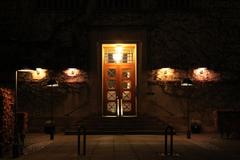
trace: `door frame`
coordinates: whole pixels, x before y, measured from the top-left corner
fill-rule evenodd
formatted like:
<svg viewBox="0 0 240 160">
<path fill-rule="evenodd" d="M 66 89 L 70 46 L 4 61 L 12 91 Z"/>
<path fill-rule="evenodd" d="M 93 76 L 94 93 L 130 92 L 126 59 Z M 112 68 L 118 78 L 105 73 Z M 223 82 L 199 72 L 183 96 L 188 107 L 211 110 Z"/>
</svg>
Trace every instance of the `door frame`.
<svg viewBox="0 0 240 160">
<path fill-rule="evenodd" d="M 136 41 L 123 41 L 119 42 L 113 41 L 103 41 L 97 44 L 99 44 L 99 50 L 100 54 L 99 59 L 101 68 L 100 71 L 100 75 L 101 84 L 100 90 L 101 95 L 100 98 L 101 106 L 100 104 L 101 110 L 101 115 L 103 118 L 112 117 L 116 118 L 133 117 L 137 117 L 138 113 L 138 93 L 139 77 L 139 47 L 140 47 L 138 42 Z M 134 63 L 135 77 L 135 108 L 135 114 L 131 115 L 114 116 L 108 115 L 104 115 L 103 107 L 104 103 L 103 99 L 103 94 L 104 90 L 103 85 L 104 81 L 103 83 L 104 76 L 103 78 L 104 70 L 104 62 L 103 47 L 104 44 L 132 44 L 136 45 L 134 57 L 135 61 Z"/>
</svg>

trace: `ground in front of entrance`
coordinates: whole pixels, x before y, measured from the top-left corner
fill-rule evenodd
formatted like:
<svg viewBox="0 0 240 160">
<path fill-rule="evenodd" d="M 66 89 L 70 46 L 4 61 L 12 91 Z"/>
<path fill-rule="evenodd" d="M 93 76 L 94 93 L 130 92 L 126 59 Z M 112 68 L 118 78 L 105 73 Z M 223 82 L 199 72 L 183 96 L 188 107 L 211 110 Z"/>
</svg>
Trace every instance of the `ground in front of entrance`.
<svg viewBox="0 0 240 160">
<path fill-rule="evenodd" d="M 188 160 L 236 160 L 240 160 L 240 140 L 228 139 L 221 139 L 218 135 L 210 134 L 193 134 L 191 139 L 187 139 L 185 134 L 174 136 L 174 144 L 173 148 L 174 152 L 174 156 L 164 156 L 164 135 L 91 135 L 87 136 L 87 141 L 86 156 L 82 155 L 78 156 L 77 151 L 77 136 L 73 135 L 67 135 L 59 134 L 55 135 L 54 140 L 50 140 L 48 135 L 42 134 L 29 134 L 26 138 L 26 147 L 24 150 L 24 155 L 17 159 L 22 160 L 76 160 L 80 159 L 87 160 L 161 160 L 165 159 Z"/>
</svg>

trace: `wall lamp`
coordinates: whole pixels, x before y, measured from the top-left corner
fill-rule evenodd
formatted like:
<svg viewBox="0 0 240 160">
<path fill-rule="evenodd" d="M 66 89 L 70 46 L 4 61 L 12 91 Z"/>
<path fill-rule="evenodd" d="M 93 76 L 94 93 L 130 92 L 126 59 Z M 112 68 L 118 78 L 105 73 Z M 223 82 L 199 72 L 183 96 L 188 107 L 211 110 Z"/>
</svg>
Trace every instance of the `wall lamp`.
<svg viewBox="0 0 240 160">
<path fill-rule="evenodd" d="M 64 71 L 64 72 L 67 76 L 71 77 L 75 77 L 75 76 L 79 75 L 80 71 L 79 69 L 75 68 L 69 68 Z"/>
<path fill-rule="evenodd" d="M 184 78 L 181 83 L 181 86 L 192 86 L 193 84 L 192 80 L 189 78 Z"/>
<path fill-rule="evenodd" d="M 55 79 L 51 79 L 47 82 L 46 86 L 49 87 L 58 87 L 59 86 L 57 81 Z"/>
</svg>

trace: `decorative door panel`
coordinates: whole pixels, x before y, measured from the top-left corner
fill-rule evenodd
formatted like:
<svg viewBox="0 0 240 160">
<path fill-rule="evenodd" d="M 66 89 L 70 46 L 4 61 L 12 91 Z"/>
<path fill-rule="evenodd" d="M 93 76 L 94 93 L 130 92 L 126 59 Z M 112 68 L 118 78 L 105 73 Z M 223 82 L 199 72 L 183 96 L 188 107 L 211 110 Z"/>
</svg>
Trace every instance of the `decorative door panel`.
<svg viewBox="0 0 240 160">
<path fill-rule="evenodd" d="M 135 102 L 136 98 L 135 89 L 135 78 L 134 65 L 130 64 L 125 65 L 124 63 L 119 69 L 120 79 L 119 79 L 121 84 L 120 85 L 120 100 L 121 112 L 121 116 L 129 116 L 134 115 L 136 110 L 135 106 L 136 106 Z"/>
<path fill-rule="evenodd" d="M 127 117 L 136 116 L 137 107 L 135 90 L 136 86 L 136 71 L 135 73 L 136 65 L 136 44 L 121 44 L 122 49 L 116 49 L 120 44 L 102 44 L 102 55 L 103 59 L 102 68 L 102 109 L 103 113 L 102 113 L 104 117 Z"/>
<path fill-rule="evenodd" d="M 112 66 L 106 65 L 105 67 L 104 74 L 103 91 L 103 97 L 104 101 L 103 106 L 103 112 L 105 115 L 112 116 L 117 116 L 119 113 L 119 107 L 118 90 L 118 84 L 119 86 L 117 79 L 118 79 L 118 75 L 117 74 L 118 70 L 117 66 Z"/>
</svg>

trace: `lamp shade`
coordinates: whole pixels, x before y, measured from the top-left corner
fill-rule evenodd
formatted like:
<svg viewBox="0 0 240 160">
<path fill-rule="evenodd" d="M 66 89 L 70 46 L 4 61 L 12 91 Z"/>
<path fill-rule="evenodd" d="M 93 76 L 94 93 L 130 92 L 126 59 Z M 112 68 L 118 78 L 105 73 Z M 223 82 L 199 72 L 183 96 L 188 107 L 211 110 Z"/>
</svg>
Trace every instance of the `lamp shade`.
<svg viewBox="0 0 240 160">
<path fill-rule="evenodd" d="M 192 86 L 193 84 L 192 80 L 188 78 L 184 78 L 181 84 L 181 86 Z"/>
<path fill-rule="evenodd" d="M 50 79 L 47 83 L 47 87 L 58 87 L 58 82 L 54 79 Z"/>
</svg>

